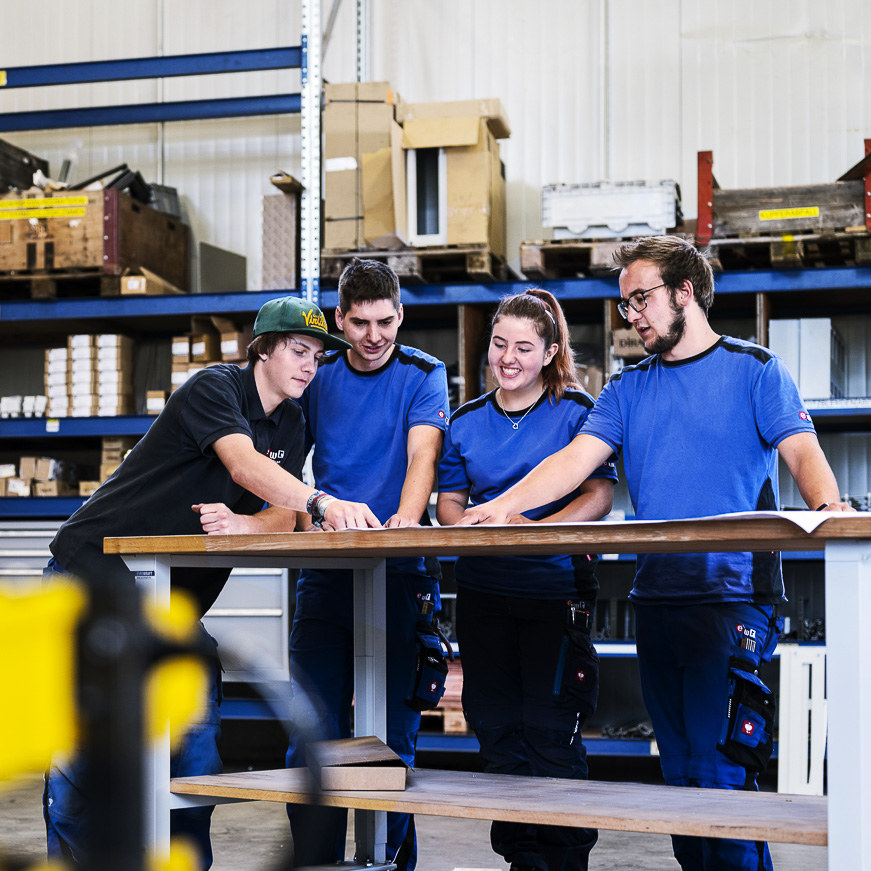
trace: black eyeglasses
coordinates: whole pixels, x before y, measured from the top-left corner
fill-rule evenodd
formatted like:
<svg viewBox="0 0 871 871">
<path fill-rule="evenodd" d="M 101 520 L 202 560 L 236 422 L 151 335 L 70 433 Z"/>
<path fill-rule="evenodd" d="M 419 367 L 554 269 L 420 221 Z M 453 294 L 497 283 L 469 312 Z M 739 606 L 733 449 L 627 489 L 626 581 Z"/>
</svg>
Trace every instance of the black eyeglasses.
<svg viewBox="0 0 871 871">
<path fill-rule="evenodd" d="M 616 305 L 619 312 L 624 319 L 628 319 L 628 312 L 630 307 L 637 313 L 644 311 L 647 307 L 646 295 L 666 285 L 663 283 L 652 288 L 636 291 L 627 299 L 622 300 Z"/>
</svg>

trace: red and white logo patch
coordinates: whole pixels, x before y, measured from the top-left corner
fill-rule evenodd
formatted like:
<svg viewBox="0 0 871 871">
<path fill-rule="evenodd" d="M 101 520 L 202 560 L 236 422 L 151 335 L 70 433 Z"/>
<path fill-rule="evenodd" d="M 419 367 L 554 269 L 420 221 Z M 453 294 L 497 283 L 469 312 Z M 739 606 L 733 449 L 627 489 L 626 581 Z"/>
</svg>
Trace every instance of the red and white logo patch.
<svg viewBox="0 0 871 871">
<path fill-rule="evenodd" d="M 438 415 L 441 419 L 444 419 L 446 416 L 444 411 L 443 410 L 439 410 Z"/>
<path fill-rule="evenodd" d="M 432 681 L 430 687 L 430 692 L 434 694 L 437 690 L 437 681 Z"/>
<path fill-rule="evenodd" d="M 737 624 L 736 626 L 736 630 L 738 633 L 743 635 L 744 631 L 744 627 L 743 624 Z"/>
<path fill-rule="evenodd" d="M 579 682 L 586 682 L 586 672 L 583 670 L 578 670 L 576 673 L 576 680 Z"/>
<path fill-rule="evenodd" d="M 805 411 L 800 411 L 799 414 L 800 419 L 806 421 L 810 421 L 810 415 Z"/>
<path fill-rule="evenodd" d="M 742 723 L 741 729 L 743 734 L 749 736 L 753 736 L 755 732 L 756 726 L 752 721 L 746 720 Z"/>
</svg>

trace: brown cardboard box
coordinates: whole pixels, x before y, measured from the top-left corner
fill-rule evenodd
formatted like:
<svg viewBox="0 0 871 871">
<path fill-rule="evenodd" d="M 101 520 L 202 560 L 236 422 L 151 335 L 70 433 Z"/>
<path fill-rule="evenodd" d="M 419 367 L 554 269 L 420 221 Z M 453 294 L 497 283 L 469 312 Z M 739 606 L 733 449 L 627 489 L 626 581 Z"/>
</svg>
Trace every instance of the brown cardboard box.
<svg viewBox="0 0 871 871">
<path fill-rule="evenodd" d="M 165 406 L 167 398 L 167 391 L 157 391 L 149 390 L 146 394 L 146 413 L 150 415 L 156 415 L 160 413 Z"/>
<path fill-rule="evenodd" d="M 594 398 L 598 397 L 604 385 L 604 372 L 601 367 L 593 365 L 578 366 L 578 374 L 581 386 Z"/>
<path fill-rule="evenodd" d="M 438 115 L 438 111 L 450 113 L 469 110 L 469 103 L 499 104 L 495 101 L 462 101 L 458 104 L 434 104 L 439 109 L 425 110 L 419 108 L 415 117 L 409 117 L 403 123 L 403 149 L 445 148 L 446 152 L 447 245 L 486 244 L 494 254 L 506 256 L 505 202 L 505 181 L 494 127 L 501 133 L 510 132 L 501 116 L 479 115 Z M 428 104 L 411 104 L 422 108 Z M 407 113 L 403 104 L 403 115 Z"/>
<path fill-rule="evenodd" d="M 16 467 L 14 463 L 4 463 L 0 465 L 0 479 L 3 479 L 12 477 L 16 477 Z"/>
<path fill-rule="evenodd" d="M 157 295 L 178 294 L 186 292 L 148 269 L 140 267 L 139 274 L 126 275 L 122 277 L 120 295 Z"/>
<path fill-rule="evenodd" d="M 190 362 L 190 337 L 186 335 L 182 336 L 173 337 L 171 341 L 171 353 L 173 360 L 173 365 L 178 361 Z"/>
<path fill-rule="evenodd" d="M 113 473 L 119 467 L 120 463 L 114 462 L 108 463 L 100 463 L 100 483 L 105 482 Z"/>
<path fill-rule="evenodd" d="M 253 325 L 248 325 L 242 331 L 222 332 L 220 336 L 221 359 L 224 361 L 241 361 L 247 359 L 247 347 L 252 342 Z"/>
<path fill-rule="evenodd" d="M 0 477 L 0 497 L 5 497 L 7 494 L 7 477 Z"/>
<path fill-rule="evenodd" d="M 363 212 L 363 233 L 365 242 L 377 248 L 394 248 L 402 245 L 407 247 L 407 208 L 405 155 L 402 145 L 403 136 L 401 127 L 394 122 L 390 123 L 390 146 L 371 153 L 363 154 L 361 172 Z"/>
<path fill-rule="evenodd" d="M 262 260 L 261 287 L 265 290 L 280 290 L 299 287 L 300 200 L 297 194 L 282 194 L 265 195 L 262 199 Z"/>
<path fill-rule="evenodd" d="M 323 114 L 324 136 L 324 170 L 325 174 L 324 197 L 324 248 L 346 250 L 362 248 L 364 244 L 362 167 L 364 155 L 391 148 L 391 126 L 394 121 L 395 107 L 398 98 L 387 83 L 352 83 L 326 86 L 327 101 Z"/>
<path fill-rule="evenodd" d="M 486 119 L 491 130 L 497 139 L 510 138 L 511 131 L 507 116 L 499 98 L 487 98 L 459 101 L 416 103 L 398 103 L 396 111 L 396 120 L 404 125 L 406 121 L 425 120 L 434 120 L 447 117 L 481 117 Z"/>
<path fill-rule="evenodd" d="M 375 737 L 369 736 L 316 742 L 309 742 L 306 747 L 306 763 L 322 790 L 340 789 L 359 790 L 405 790 L 408 765 L 392 750 Z"/>
<path fill-rule="evenodd" d="M 33 481 L 32 491 L 33 496 L 38 497 L 68 496 L 77 494 L 78 489 L 67 482 L 58 480 L 38 481 Z"/>
<path fill-rule="evenodd" d="M 191 360 L 195 362 L 210 362 L 220 360 L 221 356 L 221 343 L 220 334 L 208 332 L 202 333 L 193 333 L 191 336 Z"/>
<path fill-rule="evenodd" d="M 19 477 L 4 478 L 6 489 L 5 496 L 14 497 L 29 497 L 31 494 L 31 480 Z"/>
<path fill-rule="evenodd" d="M 648 356 L 641 339 L 635 329 L 631 328 L 627 329 L 613 329 L 613 353 L 615 357 L 626 359 L 642 359 Z"/>
<path fill-rule="evenodd" d="M 119 464 L 123 460 L 125 456 L 138 442 L 139 438 L 135 436 L 113 436 L 109 437 L 103 437 L 101 441 L 101 464 Z"/>
<path fill-rule="evenodd" d="M 98 489 L 101 483 L 100 481 L 80 481 L 78 485 L 78 492 L 80 497 L 89 497 Z"/>
</svg>

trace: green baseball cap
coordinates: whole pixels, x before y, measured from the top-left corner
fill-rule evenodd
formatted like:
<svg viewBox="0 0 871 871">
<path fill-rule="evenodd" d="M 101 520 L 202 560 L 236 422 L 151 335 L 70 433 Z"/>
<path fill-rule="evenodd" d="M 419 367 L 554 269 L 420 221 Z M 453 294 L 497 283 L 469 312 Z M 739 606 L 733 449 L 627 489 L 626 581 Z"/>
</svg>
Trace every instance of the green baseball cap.
<svg viewBox="0 0 871 871">
<path fill-rule="evenodd" d="M 254 324 L 253 333 L 254 337 L 270 332 L 289 333 L 311 336 L 322 340 L 325 350 L 342 350 L 352 347 L 344 339 L 328 334 L 325 317 L 319 307 L 313 303 L 294 297 L 283 297 L 266 302 L 259 311 Z"/>
</svg>

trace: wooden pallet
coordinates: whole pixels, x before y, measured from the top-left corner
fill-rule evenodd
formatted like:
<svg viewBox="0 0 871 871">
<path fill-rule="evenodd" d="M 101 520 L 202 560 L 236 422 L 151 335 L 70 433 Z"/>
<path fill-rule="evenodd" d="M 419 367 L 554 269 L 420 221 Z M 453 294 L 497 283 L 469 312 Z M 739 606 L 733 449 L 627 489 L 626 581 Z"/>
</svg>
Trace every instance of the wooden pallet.
<svg viewBox="0 0 871 871">
<path fill-rule="evenodd" d="M 117 296 L 120 292 L 121 277 L 105 275 L 102 271 L 58 272 L 39 271 L 41 272 L 16 272 L 0 273 L 0 298 L 9 299 L 51 299 L 61 297 Z"/>
<path fill-rule="evenodd" d="M 350 260 L 355 257 L 378 260 L 386 263 L 396 272 L 402 284 L 419 284 L 463 281 L 478 282 L 500 281 L 507 279 L 507 266 L 504 258 L 494 253 L 488 246 L 456 246 L 425 248 L 408 248 L 389 250 L 344 251 L 324 250 L 321 254 L 321 281 L 328 283 L 336 283 Z"/>
<path fill-rule="evenodd" d="M 538 240 L 523 242 L 520 248 L 520 270 L 528 279 L 536 281 L 610 274 L 612 270 L 614 251 L 627 240 L 621 239 L 597 240 L 570 239 L 548 241 Z"/>
<path fill-rule="evenodd" d="M 461 709 L 439 707 L 432 711 L 422 712 L 420 731 L 448 734 L 467 734 L 470 730 Z"/>
<path fill-rule="evenodd" d="M 860 266 L 871 265 L 871 237 L 866 233 L 853 233 L 844 231 L 825 235 L 809 233 L 777 237 L 769 236 L 715 239 L 701 249 L 706 251 L 715 270 L 720 271 L 759 269 L 815 268 L 838 266 Z"/>
</svg>

